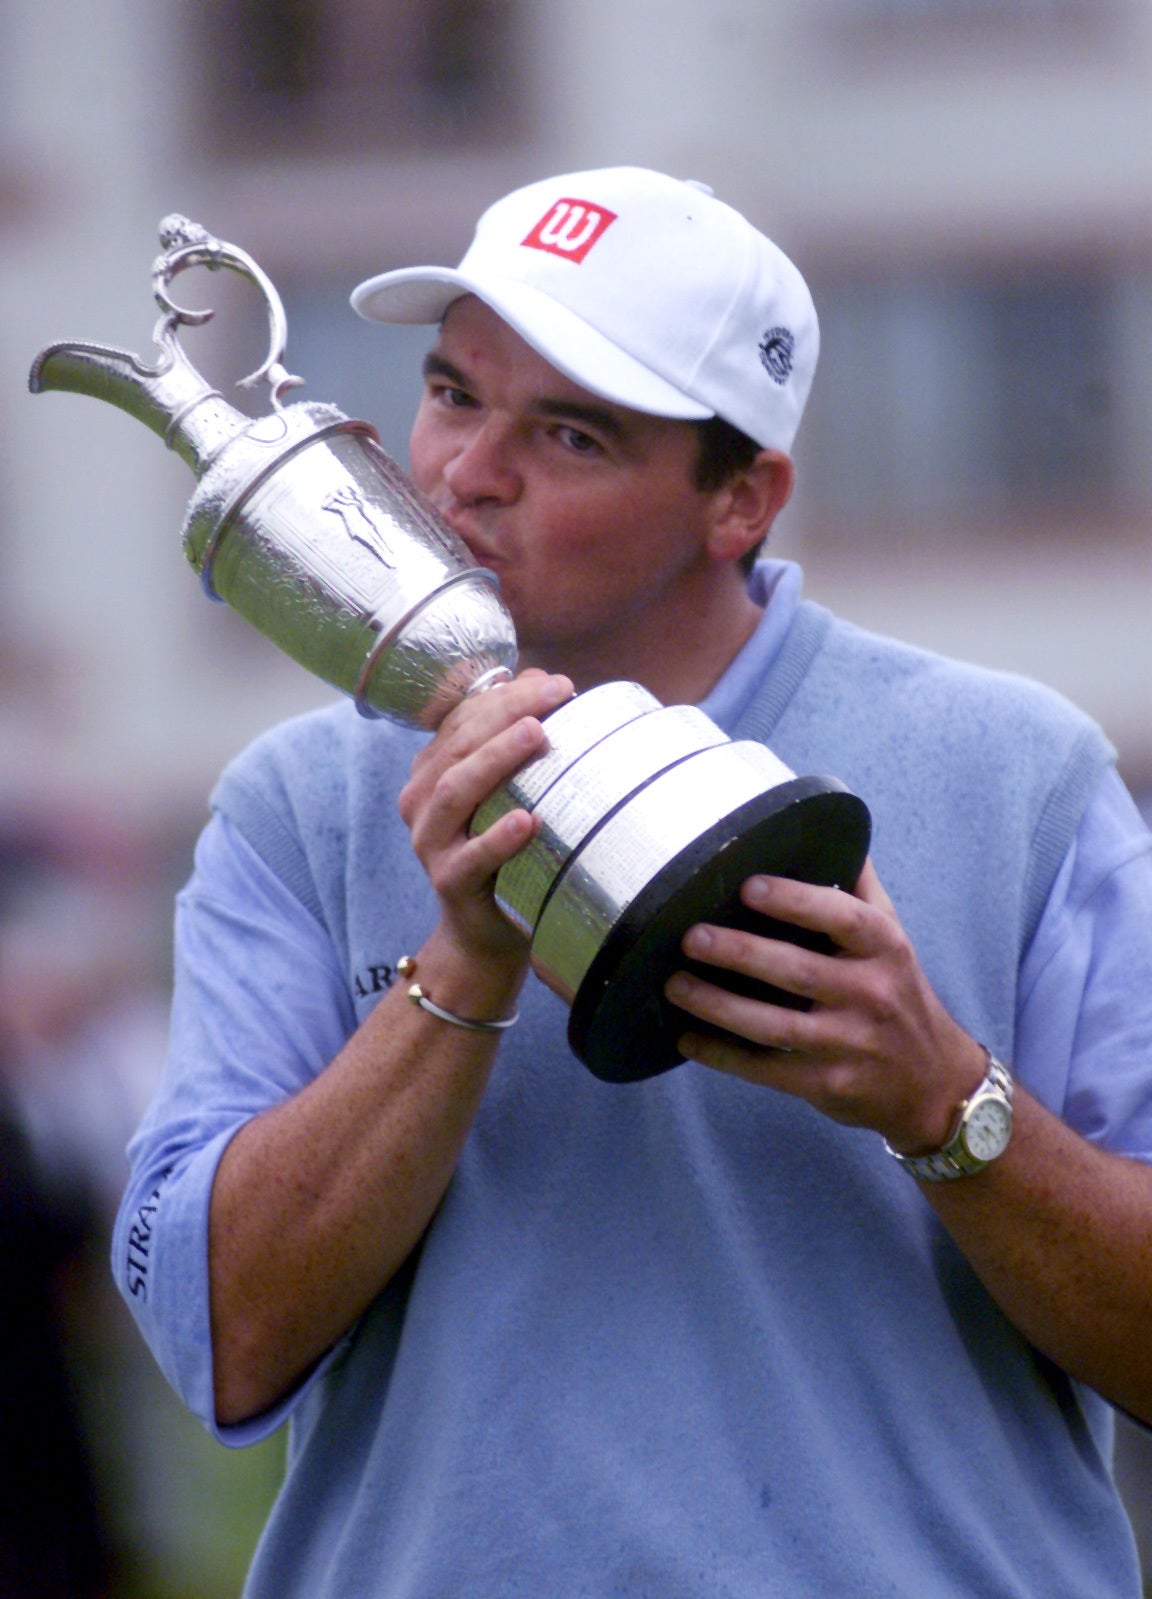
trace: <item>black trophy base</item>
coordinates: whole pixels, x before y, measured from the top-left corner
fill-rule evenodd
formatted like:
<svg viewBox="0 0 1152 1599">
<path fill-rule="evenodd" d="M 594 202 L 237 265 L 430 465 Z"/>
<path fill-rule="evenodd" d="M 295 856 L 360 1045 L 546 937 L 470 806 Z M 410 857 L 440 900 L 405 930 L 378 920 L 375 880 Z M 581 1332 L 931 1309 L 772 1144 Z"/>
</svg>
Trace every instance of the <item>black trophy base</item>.
<svg viewBox="0 0 1152 1599">
<path fill-rule="evenodd" d="M 854 887 L 865 861 L 870 841 L 870 816 L 864 802 L 831 777 L 803 777 L 781 784 L 750 800 L 707 829 L 667 864 L 633 900 L 602 945 L 581 982 L 571 1008 L 568 1037 L 571 1048 L 597 1077 L 610 1082 L 638 1081 L 659 1074 L 684 1060 L 676 1041 L 689 1028 L 702 1026 L 664 998 L 663 987 L 674 970 L 689 970 L 728 990 L 793 1008 L 805 1008 L 806 1000 L 761 982 L 687 960 L 681 948 L 682 935 L 698 921 L 709 921 L 816 949 L 831 949 L 825 936 L 760 915 L 742 904 L 739 890 L 748 877 L 760 873 L 783 876 L 822 886 Z"/>
</svg>

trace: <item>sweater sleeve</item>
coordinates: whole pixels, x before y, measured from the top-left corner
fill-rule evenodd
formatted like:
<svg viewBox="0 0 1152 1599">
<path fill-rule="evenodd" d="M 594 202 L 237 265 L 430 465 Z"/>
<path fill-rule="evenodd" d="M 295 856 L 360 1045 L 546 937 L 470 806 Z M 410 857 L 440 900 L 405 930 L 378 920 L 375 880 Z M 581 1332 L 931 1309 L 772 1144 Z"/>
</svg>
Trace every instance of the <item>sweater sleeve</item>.
<svg viewBox="0 0 1152 1599">
<path fill-rule="evenodd" d="M 225 818 L 215 815 L 199 841 L 192 878 L 177 899 L 175 987 L 168 1058 L 157 1094 L 128 1150 L 130 1176 L 113 1237 L 113 1275 L 159 1365 L 185 1403 L 221 1441 L 239 1447 L 273 1432 L 328 1363 L 323 1361 L 293 1394 L 262 1416 L 235 1427 L 217 1428 L 214 1419 L 208 1277 L 208 1217 L 217 1164 L 232 1137 L 252 1117 L 304 1088 L 337 1053 L 356 1024 L 350 995 L 324 927 L 277 878 Z"/>
<path fill-rule="evenodd" d="M 1020 972 L 1015 1068 L 1022 1081 L 1049 1107 L 1085 1137 L 1113 1151 L 1152 1162 L 1152 940 L 1152 836 L 1119 777 L 1110 769 L 1101 779 L 1057 875 Z"/>
</svg>

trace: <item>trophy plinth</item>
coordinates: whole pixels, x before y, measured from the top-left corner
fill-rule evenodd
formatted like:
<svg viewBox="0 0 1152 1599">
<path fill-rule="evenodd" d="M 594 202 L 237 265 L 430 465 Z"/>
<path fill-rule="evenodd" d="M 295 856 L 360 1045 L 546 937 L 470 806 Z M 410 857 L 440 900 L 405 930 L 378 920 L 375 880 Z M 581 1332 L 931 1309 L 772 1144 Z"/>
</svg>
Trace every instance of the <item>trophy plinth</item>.
<svg viewBox="0 0 1152 1599">
<path fill-rule="evenodd" d="M 162 253 L 153 266 L 159 358 L 150 366 L 129 352 L 89 343 L 60 343 L 40 351 L 30 372 L 30 388 L 81 392 L 117 405 L 156 431 L 197 474 L 183 529 L 184 550 L 211 598 L 225 601 L 305 668 L 352 697 L 360 713 L 431 731 L 466 694 L 512 675 L 517 651 L 514 627 L 495 582 L 379 445 L 375 429 L 326 404 L 282 404 L 284 391 L 302 382 L 283 365 L 287 325 L 276 289 L 252 258 L 181 217 L 161 223 Z M 662 997 L 664 981 L 685 962 L 679 940 L 699 919 L 753 928 L 800 943 L 812 941 L 803 930 L 759 919 L 739 902 L 740 884 L 756 871 L 828 885 L 854 885 L 867 853 L 870 825 L 865 804 L 832 777 L 796 776 L 761 743 L 734 742 L 694 707 L 664 707 L 636 683 L 611 683 L 578 696 L 546 720 L 550 748 L 478 808 L 473 833 L 521 805 L 540 815 L 540 834 L 499 872 L 495 891 L 503 913 L 531 939 L 533 969 L 570 1004 L 569 1042 L 595 1075 L 614 1083 L 649 1077 L 680 1061 L 675 1039 L 691 1023 Z M 177 338 L 179 327 L 205 322 L 213 312 L 182 309 L 168 295 L 172 278 L 190 267 L 228 268 L 251 280 L 264 296 L 272 335 L 269 357 L 240 386 L 270 385 L 272 411 L 254 422 L 229 404 L 191 365 Z M 795 1006 L 795 997 L 700 967 L 711 980 Z"/>
</svg>

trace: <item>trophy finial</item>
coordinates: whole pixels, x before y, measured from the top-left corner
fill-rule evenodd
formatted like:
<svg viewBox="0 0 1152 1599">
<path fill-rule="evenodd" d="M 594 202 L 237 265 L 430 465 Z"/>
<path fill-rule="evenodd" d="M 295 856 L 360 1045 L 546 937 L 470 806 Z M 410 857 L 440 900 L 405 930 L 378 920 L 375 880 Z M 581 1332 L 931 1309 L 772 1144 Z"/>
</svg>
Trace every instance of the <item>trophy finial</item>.
<svg viewBox="0 0 1152 1599">
<path fill-rule="evenodd" d="M 179 213 L 171 213 L 162 219 L 159 228 L 159 237 L 165 253 L 170 253 L 178 249 L 193 245 L 205 245 L 214 246 L 219 250 L 220 244 L 202 226 Z"/>
<path fill-rule="evenodd" d="M 252 282 L 264 298 L 269 318 L 270 346 L 267 358 L 256 370 L 236 382 L 238 387 L 252 389 L 267 381 L 273 410 L 282 410 L 282 396 L 290 389 L 304 385 L 305 379 L 289 372 L 284 362 L 287 340 L 287 324 L 282 302 L 271 280 L 248 253 L 216 237 L 201 225 L 179 213 L 170 213 L 160 222 L 159 235 L 163 251 L 154 264 L 152 275 L 154 296 L 164 314 L 154 336 L 164 349 L 172 347 L 179 326 L 200 326 L 215 315 L 211 309 L 196 311 L 177 305 L 168 293 L 172 279 L 192 266 L 206 266 L 213 271 L 225 266 Z"/>
</svg>

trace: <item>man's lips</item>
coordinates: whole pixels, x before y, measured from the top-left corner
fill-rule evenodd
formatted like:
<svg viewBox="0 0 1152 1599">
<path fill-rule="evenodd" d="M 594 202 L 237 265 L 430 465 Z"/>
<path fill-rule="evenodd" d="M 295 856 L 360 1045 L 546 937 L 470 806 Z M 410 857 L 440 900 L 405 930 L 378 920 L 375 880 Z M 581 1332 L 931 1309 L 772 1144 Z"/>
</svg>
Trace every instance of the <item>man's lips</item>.
<svg viewBox="0 0 1152 1599">
<path fill-rule="evenodd" d="M 464 519 L 447 512 L 441 512 L 442 516 L 452 530 L 465 544 L 473 558 L 481 565 L 488 566 L 499 564 L 501 557 L 497 548 L 489 541 L 480 536 Z"/>
</svg>

